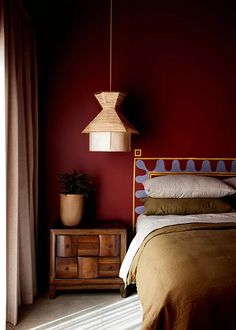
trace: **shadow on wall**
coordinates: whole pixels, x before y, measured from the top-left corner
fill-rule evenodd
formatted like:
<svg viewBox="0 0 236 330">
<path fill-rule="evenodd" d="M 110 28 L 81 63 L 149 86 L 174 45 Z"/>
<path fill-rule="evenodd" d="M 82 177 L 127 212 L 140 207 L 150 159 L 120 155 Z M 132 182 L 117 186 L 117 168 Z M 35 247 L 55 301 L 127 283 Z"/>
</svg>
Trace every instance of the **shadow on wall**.
<svg viewBox="0 0 236 330">
<path fill-rule="evenodd" d="M 142 131 L 146 126 L 147 117 L 145 116 L 146 100 L 140 95 L 135 94 L 131 92 L 132 93 L 129 92 L 125 98 L 122 105 L 121 106 L 121 110 L 122 112 L 128 120 L 138 131 L 141 134 Z"/>
<path fill-rule="evenodd" d="M 152 139 L 153 137 L 158 138 L 161 127 L 159 126 L 161 122 L 161 114 L 159 110 L 160 105 L 159 104 L 158 94 L 153 95 L 151 92 L 146 89 L 144 92 L 137 94 L 138 93 L 129 92 L 124 101 L 122 107 L 122 112 L 126 117 L 138 131 L 140 135 L 137 136 L 135 135 L 132 136 L 132 145 L 133 149 L 142 147 L 143 142 L 148 139 Z M 155 111 L 155 116 L 153 119 L 153 114 Z M 137 140 L 137 146 L 135 145 Z"/>
</svg>

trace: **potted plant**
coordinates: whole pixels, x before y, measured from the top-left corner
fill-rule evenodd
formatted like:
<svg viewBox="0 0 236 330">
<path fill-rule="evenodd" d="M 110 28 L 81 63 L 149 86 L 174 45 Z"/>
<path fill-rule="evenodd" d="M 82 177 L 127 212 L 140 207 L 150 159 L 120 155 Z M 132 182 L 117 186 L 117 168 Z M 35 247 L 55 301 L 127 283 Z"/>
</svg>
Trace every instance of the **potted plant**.
<svg viewBox="0 0 236 330">
<path fill-rule="evenodd" d="M 93 190 L 93 186 L 91 178 L 87 174 L 81 173 L 75 170 L 64 172 L 59 174 L 59 181 L 61 190 L 60 197 L 60 216 L 62 223 L 66 226 L 76 226 L 81 222 L 83 214 L 84 206 L 84 198 L 87 197 L 90 191 Z"/>
</svg>

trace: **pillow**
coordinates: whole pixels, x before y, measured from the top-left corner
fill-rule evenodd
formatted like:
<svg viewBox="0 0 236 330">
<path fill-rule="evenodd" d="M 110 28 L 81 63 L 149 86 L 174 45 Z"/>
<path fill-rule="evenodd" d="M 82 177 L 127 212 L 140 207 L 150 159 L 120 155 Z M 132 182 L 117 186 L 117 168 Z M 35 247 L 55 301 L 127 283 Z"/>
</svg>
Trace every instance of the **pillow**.
<svg viewBox="0 0 236 330">
<path fill-rule="evenodd" d="M 236 177 L 230 177 L 228 178 L 224 179 L 221 181 L 229 185 L 235 189 L 236 189 Z"/>
<path fill-rule="evenodd" d="M 191 214 L 220 213 L 231 212 L 233 210 L 230 204 L 226 201 L 221 199 L 215 198 L 187 198 L 177 199 L 167 198 L 161 199 L 163 198 L 156 198 L 148 197 L 141 200 L 144 204 L 144 213 L 142 214 L 149 215 L 165 215 L 169 214 L 182 215 Z"/>
<path fill-rule="evenodd" d="M 168 175 L 156 177 L 148 180 L 143 183 L 146 194 L 151 197 L 156 198 L 217 198 L 222 197 L 236 193 L 236 190 L 221 180 L 213 177 L 204 176 L 196 175 L 190 175 L 182 174 L 180 175 Z"/>
</svg>

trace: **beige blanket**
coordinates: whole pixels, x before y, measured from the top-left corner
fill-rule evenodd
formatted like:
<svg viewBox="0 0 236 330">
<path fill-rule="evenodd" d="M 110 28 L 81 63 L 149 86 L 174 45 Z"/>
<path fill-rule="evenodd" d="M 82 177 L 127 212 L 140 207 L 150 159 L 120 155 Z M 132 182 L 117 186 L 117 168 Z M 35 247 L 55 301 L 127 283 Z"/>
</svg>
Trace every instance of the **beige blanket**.
<svg viewBox="0 0 236 330">
<path fill-rule="evenodd" d="M 236 224 L 226 224 L 187 224 L 171 226 L 156 230 L 145 239 L 134 259 L 129 273 L 128 282 L 136 281 L 138 292 L 144 311 L 142 329 L 181 330 L 197 330 L 236 329 Z"/>
</svg>

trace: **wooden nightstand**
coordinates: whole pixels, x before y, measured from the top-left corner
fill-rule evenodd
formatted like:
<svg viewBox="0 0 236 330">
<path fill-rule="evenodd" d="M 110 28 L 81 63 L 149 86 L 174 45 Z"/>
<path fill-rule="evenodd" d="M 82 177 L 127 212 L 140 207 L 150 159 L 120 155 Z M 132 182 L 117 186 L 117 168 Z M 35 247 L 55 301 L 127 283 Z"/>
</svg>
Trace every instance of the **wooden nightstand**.
<svg viewBox="0 0 236 330">
<path fill-rule="evenodd" d="M 126 294 L 123 280 L 119 278 L 119 269 L 126 253 L 127 235 L 126 229 L 123 225 L 107 221 L 101 222 L 93 228 L 71 229 L 72 228 L 60 229 L 50 229 L 50 283 L 49 298 L 55 298 L 57 290 L 92 289 L 120 289 L 121 296 L 125 298 Z"/>
</svg>

